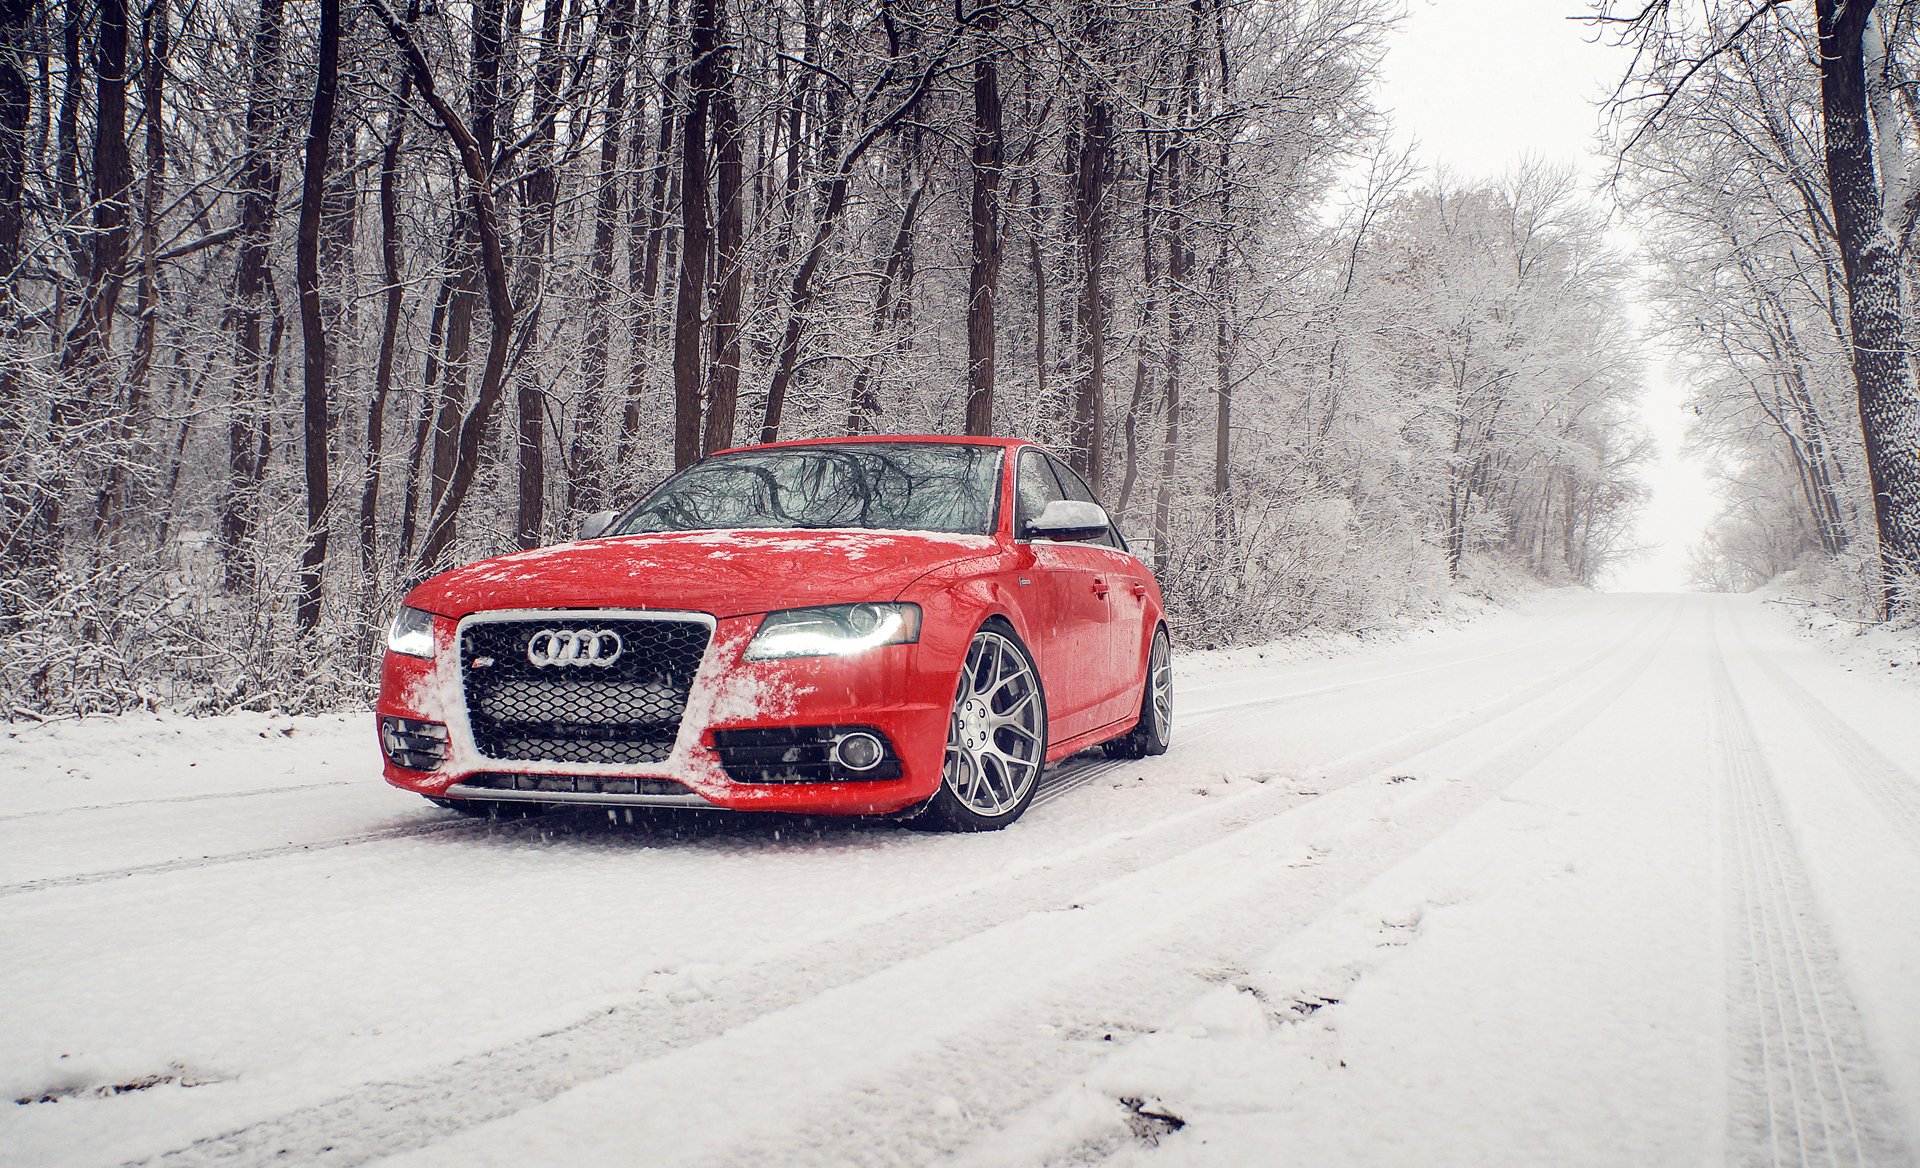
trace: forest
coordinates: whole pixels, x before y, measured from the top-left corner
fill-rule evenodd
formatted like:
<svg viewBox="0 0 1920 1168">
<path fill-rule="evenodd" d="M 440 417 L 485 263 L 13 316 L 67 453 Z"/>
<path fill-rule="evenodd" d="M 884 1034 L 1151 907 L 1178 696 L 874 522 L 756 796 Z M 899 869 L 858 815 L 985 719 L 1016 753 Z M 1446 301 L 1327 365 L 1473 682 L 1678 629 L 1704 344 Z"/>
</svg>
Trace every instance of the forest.
<svg viewBox="0 0 1920 1168">
<path fill-rule="evenodd" d="M 1800 567 L 1821 603 L 1868 623 L 1920 613 L 1920 396 L 1914 367 L 1920 204 L 1920 7 L 1910 1 L 1657 0 L 1604 7 L 1593 22 L 1634 54 L 1614 101 L 1615 192 L 1646 233 L 1653 301 L 1665 336 L 1681 355 L 1693 393 L 1694 446 L 1715 462 L 1726 507 L 1695 554 L 1694 581 L 1703 588 L 1744 591 Z"/>
<path fill-rule="evenodd" d="M 1607 215 L 1574 173 L 1525 164 L 1498 182 L 1460 182 L 1396 152 L 1373 92 L 1397 6 L 1384 0 L 1014 0 L 968 6 L 894 0 L 0 0 L 0 662 L 0 697 L 10 719 L 135 708 L 316 710 L 363 702 L 386 620 L 409 584 L 457 561 L 571 539 L 584 514 L 630 503 L 674 469 L 731 444 L 850 432 L 1016 434 L 1048 443 L 1086 475 L 1163 581 L 1182 645 L 1222 645 L 1316 628 L 1366 630 L 1429 607 L 1482 556 L 1553 581 L 1592 583 L 1629 550 L 1649 440 L 1636 415 L 1644 370 L 1624 306 L 1632 267 L 1607 241 Z M 1665 297 L 1679 320 L 1703 270 L 1730 287 L 1749 258 L 1764 280 L 1752 303 L 1714 294 L 1700 316 L 1726 345 L 1704 412 L 1746 475 L 1826 474 L 1827 493 L 1766 495 L 1776 559 L 1861 535 L 1858 439 L 1840 406 L 1848 352 L 1833 330 L 1832 248 L 1792 205 L 1772 154 L 1742 159 L 1753 188 L 1693 192 L 1703 153 L 1774 148 L 1683 103 L 1788 119 L 1779 148 L 1807 152 L 1805 60 L 1781 52 L 1719 56 L 1654 133 L 1623 145 L 1622 189 L 1673 238 Z M 1769 431 L 1741 396 L 1766 376 L 1770 321 L 1798 338 L 1804 381 Z M 1783 215 L 1762 258 L 1711 234 L 1757 207 Z M 1724 564 L 1750 535 L 1736 518 L 1718 532 Z"/>
</svg>

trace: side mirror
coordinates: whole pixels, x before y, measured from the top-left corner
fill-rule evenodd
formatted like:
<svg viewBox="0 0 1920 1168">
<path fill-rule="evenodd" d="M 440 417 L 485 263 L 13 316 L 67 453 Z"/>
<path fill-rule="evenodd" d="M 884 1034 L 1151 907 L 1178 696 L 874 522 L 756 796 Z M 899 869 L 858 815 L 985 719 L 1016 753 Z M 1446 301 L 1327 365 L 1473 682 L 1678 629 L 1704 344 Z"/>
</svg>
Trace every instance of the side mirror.
<svg viewBox="0 0 1920 1168">
<path fill-rule="evenodd" d="M 1104 509 L 1095 503 L 1073 500 L 1054 500 L 1046 505 L 1038 516 L 1028 523 L 1024 533 L 1025 537 L 1067 542 L 1083 541 L 1103 537 L 1109 531 L 1109 518 Z"/>
<path fill-rule="evenodd" d="M 578 538 L 582 540 L 593 539 L 605 533 L 619 513 L 609 510 L 590 514 L 583 519 L 580 526 Z"/>
</svg>

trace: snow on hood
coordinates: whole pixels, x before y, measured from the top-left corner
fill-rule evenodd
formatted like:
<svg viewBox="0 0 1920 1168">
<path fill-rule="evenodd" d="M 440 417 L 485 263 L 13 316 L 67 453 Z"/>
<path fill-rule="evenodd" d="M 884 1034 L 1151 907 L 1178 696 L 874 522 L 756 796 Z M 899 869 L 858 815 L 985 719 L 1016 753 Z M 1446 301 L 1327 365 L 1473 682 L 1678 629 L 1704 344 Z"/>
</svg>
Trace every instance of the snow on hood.
<svg viewBox="0 0 1920 1168">
<path fill-rule="evenodd" d="M 453 619 L 484 610 L 563 607 L 626 607 L 701 611 L 724 617 L 808 605 L 892 599 L 911 581 L 936 568 L 993 553 L 998 548 L 992 537 L 920 532 L 780 529 L 679 533 L 610 537 L 531 550 L 487 559 L 433 577 L 415 588 L 406 603 Z"/>
</svg>

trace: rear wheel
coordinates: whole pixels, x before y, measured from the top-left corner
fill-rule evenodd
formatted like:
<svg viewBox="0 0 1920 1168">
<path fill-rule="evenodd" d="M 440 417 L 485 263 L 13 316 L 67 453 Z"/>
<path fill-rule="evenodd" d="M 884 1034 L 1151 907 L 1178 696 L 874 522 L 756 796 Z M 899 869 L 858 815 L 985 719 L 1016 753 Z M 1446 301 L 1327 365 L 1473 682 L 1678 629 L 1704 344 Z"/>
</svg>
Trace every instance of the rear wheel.
<svg viewBox="0 0 1920 1168">
<path fill-rule="evenodd" d="M 954 701 L 940 788 L 912 823 L 917 827 L 953 831 L 997 830 L 1017 820 L 1032 800 L 1044 762 L 1046 751 L 1046 713 L 1044 695 L 1032 657 L 1009 628 L 991 624 L 974 635 L 962 667 Z"/>
<path fill-rule="evenodd" d="M 1105 744 L 1105 751 L 1111 758 L 1139 758 L 1165 754 L 1171 742 L 1172 684 L 1170 642 L 1165 627 L 1156 629 L 1149 656 L 1139 721 L 1132 731 Z"/>
</svg>

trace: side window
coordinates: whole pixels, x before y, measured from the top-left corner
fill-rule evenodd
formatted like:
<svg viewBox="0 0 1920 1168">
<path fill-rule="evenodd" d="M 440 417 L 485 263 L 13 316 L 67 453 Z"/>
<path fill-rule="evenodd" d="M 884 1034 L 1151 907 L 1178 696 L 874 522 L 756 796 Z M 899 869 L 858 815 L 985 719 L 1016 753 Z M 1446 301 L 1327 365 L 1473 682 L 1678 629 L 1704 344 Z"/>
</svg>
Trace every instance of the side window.
<svg viewBox="0 0 1920 1168">
<path fill-rule="evenodd" d="M 1021 451 L 1016 486 L 1016 511 L 1014 533 L 1016 538 L 1023 538 L 1026 525 L 1039 515 L 1047 503 L 1066 498 L 1041 452 L 1029 447 Z"/>
<path fill-rule="evenodd" d="M 1099 504 L 1098 500 L 1080 477 L 1070 468 L 1048 455 L 1047 461 L 1055 472 L 1067 498 Z M 1123 551 L 1127 551 L 1125 543 L 1110 522 L 1107 535 L 1089 542 Z"/>
</svg>

